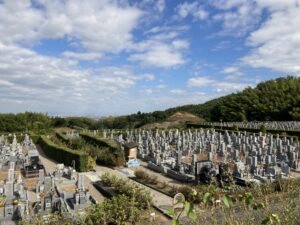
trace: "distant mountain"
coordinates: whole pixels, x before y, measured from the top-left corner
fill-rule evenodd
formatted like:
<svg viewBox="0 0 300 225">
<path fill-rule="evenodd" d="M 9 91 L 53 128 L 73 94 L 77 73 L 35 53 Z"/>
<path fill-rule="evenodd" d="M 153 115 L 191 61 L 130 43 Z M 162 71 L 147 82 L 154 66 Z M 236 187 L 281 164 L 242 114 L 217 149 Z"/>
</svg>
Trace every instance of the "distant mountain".
<svg viewBox="0 0 300 225">
<path fill-rule="evenodd" d="M 158 125 L 164 122 L 168 122 L 167 119 L 173 117 L 171 116 L 178 112 L 185 112 L 208 121 L 263 121 L 268 120 L 279 121 L 300 120 L 300 77 L 288 76 L 260 83 L 254 88 L 249 87 L 242 91 L 215 99 L 202 104 L 187 105 L 171 108 L 164 111 L 157 111 L 150 113 L 139 113 L 126 116 L 112 118 L 109 120 L 102 120 L 98 122 L 96 127 L 117 128 L 136 128 L 151 124 Z"/>
</svg>

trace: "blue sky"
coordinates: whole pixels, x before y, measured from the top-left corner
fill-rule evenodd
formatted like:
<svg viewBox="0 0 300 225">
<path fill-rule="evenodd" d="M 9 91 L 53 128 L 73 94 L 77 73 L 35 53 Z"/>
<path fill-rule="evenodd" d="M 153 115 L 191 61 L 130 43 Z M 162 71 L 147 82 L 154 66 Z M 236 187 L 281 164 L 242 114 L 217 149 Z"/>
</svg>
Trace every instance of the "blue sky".
<svg viewBox="0 0 300 225">
<path fill-rule="evenodd" d="M 209 1 L 149 0 L 50 0 L 0 0 L 0 113 L 29 111 L 46 112 L 52 115 L 91 115 L 100 116 L 129 114 L 139 111 L 146 112 L 166 109 L 173 106 L 202 103 L 208 100 L 234 92 L 240 91 L 249 86 L 253 87 L 259 82 L 285 75 L 298 75 L 300 70 L 300 0 L 213 0 Z"/>
</svg>

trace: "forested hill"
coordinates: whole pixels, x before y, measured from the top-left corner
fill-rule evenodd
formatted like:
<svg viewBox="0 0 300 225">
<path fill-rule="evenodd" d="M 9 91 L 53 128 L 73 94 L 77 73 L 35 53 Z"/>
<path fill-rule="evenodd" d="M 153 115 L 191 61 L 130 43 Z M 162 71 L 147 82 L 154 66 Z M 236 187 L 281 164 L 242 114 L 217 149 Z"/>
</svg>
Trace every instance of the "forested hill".
<svg viewBox="0 0 300 225">
<path fill-rule="evenodd" d="M 274 120 L 279 121 L 300 120 L 300 77 L 295 77 L 289 76 L 284 78 L 280 78 L 260 83 L 254 88 L 249 87 L 240 92 L 232 94 L 209 101 L 203 104 L 189 105 L 182 106 L 168 109 L 164 111 L 156 111 L 152 113 L 138 113 L 127 116 L 112 118 L 98 122 L 98 127 L 109 127 L 113 128 L 132 127 L 139 127 L 145 124 L 150 123 L 165 121 L 168 117 L 177 112 L 188 112 L 200 117 L 208 121 L 251 121 L 258 120 L 256 121 Z"/>
<path fill-rule="evenodd" d="M 248 87 L 244 91 L 215 99 L 202 104 L 192 105 L 187 105 L 168 109 L 164 111 L 157 111 L 150 113 L 138 113 L 126 116 L 114 117 L 110 117 L 98 121 L 83 117 L 71 117 L 67 118 L 55 117 L 50 117 L 44 114 L 27 112 L 18 114 L 0 114 L 0 131 L 8 132 L 32 130 L 39 131 L 43 131 L 48 130 L 54 127 L 80 127 L 88 129 L 115 128 L 113 129 L 132 128 L 137 128 L 146 124 L 163 122 L 168 120 L 168 118 L 177 112 L 187 112 L 195 115 L 208 121 L 255 121 L 275 120 L 277 121 L 300 120 L 300 77 L 290 77 L 280 78 L 261 83 L 254 88 Z"/>
<path fill-rule="evenodd" d="M 209 121 L 220 121 L 221 118 L 224 121 L 254 121 L 277 120 L 281 121 L 290 120 L 300 120 L 300 77 L 292 77 L 290 76 L 285 78 L 280 78 L 260 83 L 254 88 L 249 87 L 241 92 L 229 95 L 209 101 L 203 104 L 182 106 L 166 110 L 166 112 L 185 111 L 195 114 Z"/>
</svg>

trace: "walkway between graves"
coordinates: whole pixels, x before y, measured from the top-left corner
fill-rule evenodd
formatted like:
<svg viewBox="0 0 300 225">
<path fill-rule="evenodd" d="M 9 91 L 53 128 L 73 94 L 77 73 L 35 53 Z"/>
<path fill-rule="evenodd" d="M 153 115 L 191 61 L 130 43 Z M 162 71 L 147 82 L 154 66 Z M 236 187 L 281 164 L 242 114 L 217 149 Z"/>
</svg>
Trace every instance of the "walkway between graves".
<svg viewBox="0 0 300 225">
<path fill-rule="evenodd" d="M 108 172 L 108 173 L 113 174 L 117 176 L 127 180 L 130 182 L 134 183 L 147 191 L 149 191 L 152 196 L 153 200 L 153 204 L 156 208 L 165 213 L 166 213 L 169 208 L 172 208 L 172 204 L 173 200 L 172 198 L 162 193 L 155 190 L 144 185 L 134 181 L 128 178 L 128 174 L 126 170 L 125 172 L 126 168 L 123 172 L 123 169 L 112 169 L 107 167 L 101 166 L 96 166 L 96 172 L 98 176 L 100 176 Z"/>
<path fill-rule="evenodd" d="M 45 168 L 47 174 L 52 173 L 54 172 L 56 168 L 57 162 L 53 160 L 48 158 L 43 151 L 39 145 L 36 145 L 40 155 L 40 158 Z M 94 182 L 94 180 L 92 180 L 86 173 L 85 186 L 88 188 L 91 195 L 95 200 L 99 203 L 103 202 L 105 198 L 93 185 L 92 182 Z"/>
</svg>

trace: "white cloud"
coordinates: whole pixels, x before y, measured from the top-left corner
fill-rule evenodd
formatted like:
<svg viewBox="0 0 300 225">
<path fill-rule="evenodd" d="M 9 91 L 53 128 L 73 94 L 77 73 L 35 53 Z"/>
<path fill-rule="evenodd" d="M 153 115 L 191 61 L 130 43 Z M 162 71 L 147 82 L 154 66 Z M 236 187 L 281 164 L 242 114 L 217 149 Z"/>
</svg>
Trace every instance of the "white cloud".
<svg viewBox="0 0 300 225">
<path fill-rule="evenodd" d="M 255 28 L 259 23 L 261 19 L 261 15 L 262 11 L 260 7 L 258 7 L 255 1 L 249 0 L 251 1 L 231 0 L 227 1 L 221 0 L 215 0 L 214 3 L 215 7 L 225 11 L 222 11 L 213 16 L 213 19 L 222 23 L 223 27 L 221 34 L 233 36 L 241 36 L 246 34 Z"/>
<path fill-rule="evenodd" d="M 102 58 L 102 54 L 100 53 L 84 52 L 76 52 L 66 51 L 67 52 L 63 52 L 62 56 L 63 54 L 64 57 L 72 59 L 82 61 L 80 60 L 85 61 L 97 60 L 101 58 Z"/>
<path fill-rule="evenodd" d="M 165 0 L 157 0 L 156 6 L 159 12 L 163 12 L 165 8 L 166 5 Z"/>
<path fill-rule="evenodd" d="M 300 19 L 300 0 L 291 0 L 287 1 L 275 0 L 251 0 L 247 1 L 241 0 L 214 0 L 211 4 L 221 11 L 214 16 L 215 21 L 221 21 L 223 25 L 223 29 L 221 33 L 236 36 L 247 35 L 247 46 L 250 47 L 250 53 L 246 54 L 239 62 L 254 68 L 266 68 L 274 71 L 292 74 L 298 74 L 300 71 L 300 33 L 299 29 Z M 226 78 L 231 79 L 241 75 L 233 71 L 234 74 L 231 74 Z"/>
<path fill-rule="evenodd" d="M 134 87 L 138 81 L 146 81 L 154 79 L 154 74 L 135 74 L 130 67 L 104 67 L 96 70 L 80 69 L 74 61 L 39 55 L 33 51 L 13 45 L 3 44 L 0 41 L 0 103 L 2 112 L 9 112 L 26 111 L 24 110 L 62 113 L 79 114 L 86 112 L 97 112 L 118 111 L 117 107 L 130 92 L 130 88 Z M 109 102 L 113 110 L 106 109 Z"/>
<path fill-rule="evenodd" d="M 179 26 L 157 26 L 153 27 L 150 29 L 144 32 L 146 34 L 155 34 L 164 32 L 168 32 L 172 31 L 173 32 L 178 32 L 176 33 L 180 32 L 180 33 L 188 30 L 189 28 L 189 26 L 187 25 L 181 25 Z"/>
<path fill-rule="evenodd" d="M 165 84 L 159 84 L 155 87 L 158 89 L 166 89 L 167 87 L 167 85 Z"/>
<path fill-rule="evenodd" d="M 152 94 L 153 92 L 153 90 L 149 88 L 147 89 L 146 89 L 143 91 L 147 94 Z"/>
<path fill-rule="evenodd" d="M 185 2 L 181 4 L 179 4 L 176 8 L 176 10 L 180 18 L 185 18 L 190 15 L 196 20 L 206 20 L 204 19 L 208 18 L 209 14 L 197 1 L 190 3 L 189 2 Z"/>
<path fill-rule="evenodd" d="M 239 80 L 244 79 L 245 76 L 243 72 L 242 73 L 239 67 L 240 66 L 227 66 L 229 67 L 225 67 L 222 72 L 223 73 L 227 74 L 227 77 L 226 75 L 225 80 Z"/>
<path fill-rule="evenodd" d="M 217 92 L 229 92 L 240 91 L 250 85 L 245 83 L 227 82 L 221 81 L 213 79 L 208 77 L 202 76 L 197 76 L 199 77 L 190 78 L 187 83 L 187 86 L 190 87 L 194 87 L 199 88 L 208 87 L 213 89 Z"/>
<path fill-rule="evenodd" d="M 233 8 L 238 7 L 248 2 L 246 1 L 248 0 L 244 1 L 246 0 L 214 0 L 210 1 L 210 3 L 211 4 L 215 7 L 222 10 L 229 10 Z"/>
<path fill-rule="evenodd" d="M 24 40 L 27 41 L 34 39 L 38 34 L 39 25 L 40 26 L 44 20 L 43 15 L 41 11 L 31 7 L 31 0 L 25 0 L 21 1 L 17 0 L 7 0 L 0 4 L 0 41 L 8 43 L 11 42 Z"/>
<path fill-rule="evenodd" d="M 212 79 L 208 77 L 193 77 L 195 78 L 190 78 L 188 81 L 188 87 L 203 87 L 210 86 L 215 83 L 215 80 Z"/>
<path fill-rule="evenodd" d="M 153 81 L 155 79 L 155 75 L 148 73 L 144 74 L 143 74 L 139 77 L 142 79 L 148 81 Z"/>
<path fill-rule="evenodd" d="M 137 26 L 139 18 L 142 16 L 142 11 L 136 8 L 128 6 L 121 7 L 115 0 L 89 0 L 85 1 L 75 0 L 68 0 L 64 1 L 56 0 L 49 1 L 41 0 L 35 0 L 35 4 L 40 6 L 35 8 L 32 1 L 28 0 L 21 1 L 15 0 L 5 0 L 3 4 L 0 4 L 0 41 L 5 42 L 25 42 L 30 43 L 40 41 L 46 39 L 60 39 L 66 37 L 71 40 L 79 43 L 79 45 L 88 51 L 103 53 L 108 52 L 119 52 L 127 48 L 132 42 L 132 31 Z"/>
<path fill-rule="evenodd" d="M 164 67 L 166 68 L 184 64 L 185 62 L 180 52 L 176 51 L 172 46 L 169 46 L 165 44 L 156 44 L 158 45 L 154 46 L 146 52 L 133 54 L 128 58 L 130 59 L 128 60 L 141 62 L 141 64 L 147 66 Z"/>
<path fill-rule="evenodd" d="M 269 18 L 262 24 L 260 28 L 253 32 L 251 34 L 248 39 L 248 46 L 253 48 L 249 54 L 242 58 L 242 62 L 255 68 L 267 68 L 276 71 L 295 74 L 300 72 L 300 32 L 299 28 L 300 20 L 300 6 L 299 8 L 300 0 L 297 5 L 295 2 L 291 7 L 290 5 L 292 1 L 288 4 L 282 4 L 276 1 L 274 9 Z"/>
<path fill-rule="evenodd" d="M 300 2 L 299 0 L 290 0 L 286 1 L 278 0 L 255 0 L 255 1 L 259 7 L 268 9 L 268 10 L 272 12 L 276 11 L 280 10 L 278 11 L 284 10 L 298 6 L 299 6 Z"/>
<path fill-rule="evenodd" d="M 220 11 L 213 16 L 214 20 L 223 23 L 223 29 L 220 33 L 233 36 L 243 36 L 256 29 L 259 25 L 262 20 L 263 16 L 261 15 L 267 16 L 275 12 L 289 9 L 294 8 L 299 6 L 300 2 L 299 0 L 290 0 L 286 1 L 278 0 L 213 0 L 208 3 Z"/>
<path fill-rule="evenodd" d="M 239 68 L 238 67 L 230 66 L 229 67 L 225 67 L 223 70 L 224 73 L 229 73 L 230 74 L 234 73 L 235 74 L 240 73 Z"/>
<path fill-rule="evenodd" d="M 176 95 L 181 95 L 186 93 L 186 91 L 182 89 L 174 89 L 169 91 L 171 92 L 169 93 Z"/>
<path fill-rule="evenodd" d="M 130 55 L 129 60 L 135 62 L 139 62 L 145 66 L 153 66 L 157 67 L 166 68 L 173 67 L 185 64 L 186 60 L 183 57 L 183 52 L 189 47 L 189 43 L 187 40 L 179 39 L 177 38 L 178 34 L 177 32 L 163 32 L 152 36 L 147 40 L 135 44 L 132 49 L 137 52 Z"/>
</svg>

